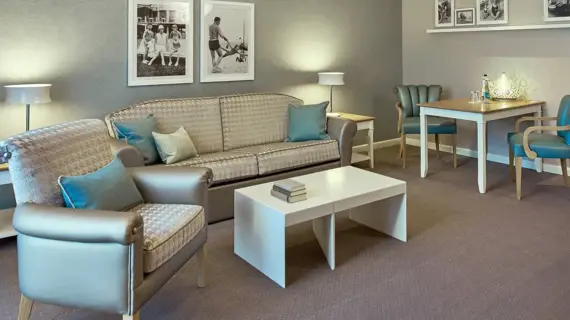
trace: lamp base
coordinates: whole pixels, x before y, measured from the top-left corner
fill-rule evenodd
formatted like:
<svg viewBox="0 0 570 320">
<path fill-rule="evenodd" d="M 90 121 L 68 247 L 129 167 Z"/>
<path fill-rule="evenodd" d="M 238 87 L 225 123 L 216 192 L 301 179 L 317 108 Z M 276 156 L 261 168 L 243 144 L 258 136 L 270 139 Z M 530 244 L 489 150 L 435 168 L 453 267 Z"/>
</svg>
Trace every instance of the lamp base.
<svg viewBox="0 0 570 320">
<path fill-rule="evenodd" d="M 342 116 L 338 113 L 327 113 L 327 117 L 339 117 Z"/>
</svg>

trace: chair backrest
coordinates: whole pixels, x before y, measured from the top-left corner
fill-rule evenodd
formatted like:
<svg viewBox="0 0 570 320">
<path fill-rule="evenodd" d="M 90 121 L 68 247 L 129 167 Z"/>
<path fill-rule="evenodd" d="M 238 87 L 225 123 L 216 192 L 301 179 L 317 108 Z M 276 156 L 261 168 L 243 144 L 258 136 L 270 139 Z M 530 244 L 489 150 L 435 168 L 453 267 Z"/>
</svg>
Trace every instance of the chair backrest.
<svg viewBox="0 0 570 320">
<path fill-rule="evenodd" d="M 441 99 L 442 89 L 441 85 L 397 85 L 394 90 L 404 110 L 403 115 L 404 118 L 412 117 L 416 117 L 420 115 L 420 108 L 416 105 L 423 103 L 438 101 Z"/>
<path fill-rule="evenodd" d="M 34 130 L 11 137 L 0 143 L 0 153 L 4 159 L 8 161 L 17 204 L 29 203 L 62 206 L 64 202 L 58 183 L 59 176 L 80 175 L 98 170 L 113 160 L 113 156 L 106 127 L 104 121 L 92 119 L 94 120 L 83 120 L 51 126 Z"/>
<path fill-rule="evenodd" d="M 565 95 L 562 99 L 559 107 L 557 119 L 557 126 L 565 126 L 570 125 L 570 95 Z M 565 138 L 566 143 L 570 145 L 570 131 L 558 131 L 558 136 Z"/>
</svg>

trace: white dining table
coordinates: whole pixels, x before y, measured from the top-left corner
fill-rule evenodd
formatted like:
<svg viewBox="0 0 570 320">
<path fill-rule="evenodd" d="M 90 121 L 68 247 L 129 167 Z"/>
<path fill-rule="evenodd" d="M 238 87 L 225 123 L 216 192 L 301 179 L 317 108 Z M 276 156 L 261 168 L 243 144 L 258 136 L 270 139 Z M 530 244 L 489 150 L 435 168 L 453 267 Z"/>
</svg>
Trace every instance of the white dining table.
<svg viewBox="0 0 570 320">
<path fill-rule="evenodd" d="M 487 155 L 487 122 L 530 114 L 534 114 L 537 118 L 542 116 L 542 107 L 545 103 L 544 101 L 524 100 L 495 101 L 471 103 L 468 99 L 457 99 L 453 100 L 443 100 L 434 102 L 419 104 L 420 110 L 420 123 L 421 129 L 420 133 L 421 137 L 420 141 L 421 149 L 421 177 L 426 178 L 428 174 L 428 126 L 427 117 L 434 116 L 469 121 L 477 122 L 478 157 L 478 183 L 480 193 L 484 194 L 487 190 L 487 175 L 486 171 Z M 542 159 L 536 159 L 536 170 L 541 173 L 543 164 Z M 536 125 L 541 126 L 541 120 L 536 120 Z"/>
</svg>

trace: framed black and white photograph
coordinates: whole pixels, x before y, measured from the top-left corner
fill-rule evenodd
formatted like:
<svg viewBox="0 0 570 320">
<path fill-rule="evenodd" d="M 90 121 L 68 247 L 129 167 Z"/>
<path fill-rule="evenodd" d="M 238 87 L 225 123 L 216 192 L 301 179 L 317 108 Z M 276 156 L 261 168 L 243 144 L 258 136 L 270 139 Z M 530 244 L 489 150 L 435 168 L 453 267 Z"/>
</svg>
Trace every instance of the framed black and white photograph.
<svg viewBox="0 0 570 320">
<path fill-rule="evenodd" d="M 544 21 L 570 21 L 570 0 L 542 0 L 544 8 Z"/>
<path fill-rule="evenodd" d="M 200 62 L 201 82 L 213 82 L 254 80 L 255 61 L 254 56 L 255 22 L 255 9 L 254 4 L 248 3 L 202 0 L 202 11 L 200 53 L 201 57 Z"/>
<path fill-rule="evenodd" d="M 471 26 L 475 25 L 475 8 L 466 8 L 462 9 L 456 9 L 455 12 L 455 25 L 458 26 Z"/>
<path fill-rule="evenodd" d="M 508 24 L 509 0 L 477 0 L 477 11 L 476 16 L 478 25 L 487 25 Z"/>
<path fill-rule="evenodd" d="M 136 86 L 193 83 L 193 0 L 129 0 L 128 35 L 128 86 Z"/>
<path fill-rule="evenodd" d="M 454 0 L 435 0 L 435 27 L 454 27 Z"/>
</svg>

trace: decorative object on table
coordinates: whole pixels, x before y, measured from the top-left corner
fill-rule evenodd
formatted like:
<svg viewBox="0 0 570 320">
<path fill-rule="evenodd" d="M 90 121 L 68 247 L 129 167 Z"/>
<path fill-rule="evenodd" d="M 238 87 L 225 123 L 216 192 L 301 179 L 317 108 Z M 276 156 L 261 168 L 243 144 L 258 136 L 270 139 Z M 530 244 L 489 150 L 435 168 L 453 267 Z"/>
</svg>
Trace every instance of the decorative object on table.
<svg viewBox="0 0 570 320">
<path fill-rule="evenodd" d="M 323 72 L 318 74 L 319 76 L 319 85 L 330 86 L 330 106 L 331 112 L 327 115 L 332 116 L 339 116 L 339 113 L 333 113 L 333 86 L 340 86 L 344 85 L 344 73 L 340 72 Z"/>
<path fill-rule="evenodd" d="M 293 203 L 306 200 L 307 198 L 306 186 L 303 184 L 298 182 L 291 179 L 276 181 L 273 186 L 271 191 L 271 195 L 284 201 L 291 203 Z"/>
<path fill-rule="evenodd" d="M 537 159 L 560 159 L 564 182 L 566 187 L 570 186 L 568 179 L 567 166 L 567 159 L 570 158 L 570 95 L 566 95 L 562 100 L 560 104 L 557 117 L 524 117 L 518 120 L 515 125 L 515 133 L 508 133 L 509 153 L 509 164 L 511 179 L 515 178 L 516 184 L 516 196 L 519 201 L 522 195 L 522 159 L 526 157 L 532 160 Z M 520 132 L 520 126 L 522 122 L 531 121 L 553 121 L 556 120 L 556 126 L 534 126 L 530 127 L 523 132 Z M 556 132 L 556 134 L 548 133 L 549 132 Z"/>
<path fill-rule="evenodd" d="M 323 102 L 319 104 L 298 106 L 289 105 L 288 112 L 289 116 L 288 131 L 288 136 L 285 142 L 298 142 L 318 140 L 330 140 L 330 136 L 326 133 L 327 129 L 327 117 L 326 110 L 329 102 Z"/>
<path fill-rule="evenodd" d="M 193 37 L 194 33 L 193 28 L 194 17 L 193 12 L 194 4 L 193 0 L 129 0 L 128 37 L 128 86 L 137 86 L 193 83 L 193 62 L 194 42 Z"/>
<path fill-rule="evenodd" d="M 475 25 L 475 8 L 465 8 L 461 9 L 456 9 L 455 12 L 455 25 L 458 26 L 471 26 Z"/>
<path fill-rule="evenodd" d="M 476 7 L 477 11 L 476 16 L 478 25 L 487 25 L 508 24 L 509 4 L 509 0 L 477 0 L 477 5 Z"/>
<path fill-rule="evenodd" d="M 524 96 L 524 92 L 525 82 L 521 80 L 517 79 L 511 79 L 507 74 L 503 72 L 499 78 L 495 81 L 490 82 L 490 95 L 491 99 L 496 100 L 516 100 L 520 99 Z"/>
<path fill-rule="evenodd" d="M 490 88 L 489 83 L 490 81 L 487 74 L 484 74 L 482 80 L 481 97 L 481 101 L 483 102 L 487 102 L 491 99 L 490 94 Z"/>
<path fill-rule="evenodd" d="M 398 85 L 394 90 L 398 97 L 399 102 L 395 105 L 399 115 L 398 126 L 398 132 L 401 136 L 399 157 L 403 159 L 403 168 L 406 168 L 406 153 L 407 145 L 406 140 L 408 134 L 420 134 L 421 127 L 420 116 L 420 109 L 418 104 L 422 103 L 435 102 L 441 100 L 442 87 L 438 85 L 429 85 L 431 86 L 421 85 L 417 86 L 413 85 Z M 440 135 L 452 135 L 454 168 L 457 168 L 456 143 L 457 126 L 454 120 L 446 118 L 432 117 L 428 117 L 428 134 L 434 134 L 437 153 L 437 157 L 440 158 L 439 147 L 440 149 L 439 138 Z"/>
<path fill-rule="evenodd" d="M 455 0 L 435 0 L 435 27 L 453 27 L 454 25 Z"/>
<path fill-rule="evenodd" d="M 202 0 L 201 23 L 200 58 L 201 82 L 217 82 L 254 80 L 255 72 L 254 42 L 255 34 L 255 5 L 251 3 L 230 2 L 207 0 Z"/>
<path fill-rule="evenodd" d="M 540 0 L 543 2 L 544 12 L 544 21 L 552 22 L 553 21 L 570 21 L 570 1 L 566 0 Z"/>
<path fill-rule="evenodd" d="M 164 164 L 172 164 L 198 156 L 195 145 L 194 144 L 184 127 L 180 127 L 177 131 L 171 134 L 163 134 L 155 132 L 152 132 L 158 152 Z"/>
<path fill-rule="evenodd" d="M 50 84 L 26 84 L 24 85 L 11 85 L 5 86 L 6 92 L 6 97 L 5 102 L 8 104 L 26 104 L 26 131 L 30 131 L 30 104 L 41 104 L 50 103 L 51 101 L 50 93 L 52 85 Z"/>
</svg>

